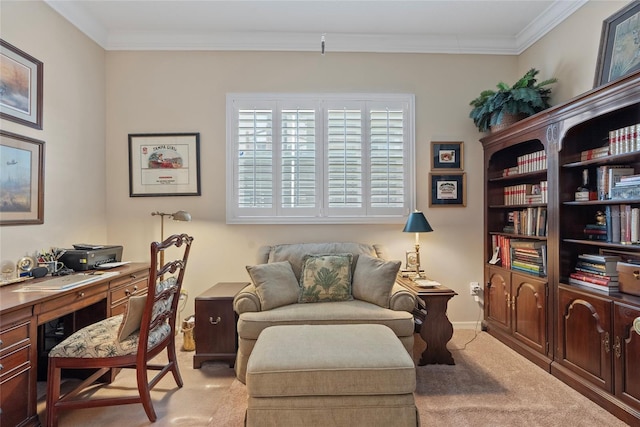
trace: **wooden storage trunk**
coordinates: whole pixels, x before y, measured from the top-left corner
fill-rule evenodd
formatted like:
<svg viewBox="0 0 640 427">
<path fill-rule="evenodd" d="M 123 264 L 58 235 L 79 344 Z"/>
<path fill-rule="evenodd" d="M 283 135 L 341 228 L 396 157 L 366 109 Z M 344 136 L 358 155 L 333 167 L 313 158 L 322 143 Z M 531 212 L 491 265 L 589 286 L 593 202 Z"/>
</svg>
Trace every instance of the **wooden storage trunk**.
<svg viewBox="0 0 640 427">
<path fill-rule="evenodd" d="M 617 265 L 617 269 L 619 276 L 619 291 L 625 293 L 640 296 L 640 264 L 633 264 L 618 262 Z"/>
</svg>

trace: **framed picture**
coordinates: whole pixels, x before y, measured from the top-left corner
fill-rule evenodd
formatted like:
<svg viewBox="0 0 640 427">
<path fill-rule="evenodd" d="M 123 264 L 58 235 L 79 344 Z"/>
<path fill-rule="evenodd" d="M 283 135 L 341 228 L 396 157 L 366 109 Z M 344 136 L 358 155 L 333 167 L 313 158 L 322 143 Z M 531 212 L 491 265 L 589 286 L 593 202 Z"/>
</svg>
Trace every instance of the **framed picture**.
<svg viewBox="0 0 640 427">
<path fill-rule="evenodd" d="M 0 189 L 0 225 L 19 225 L 40 224 L 44 223 L 44 142 L 8 132 L 0 130 Z"/>
<path fill-rule="evenodd" d="M 640 46 L 640 1 L 635 0 L 630 3 L 622 9 L 603 21 L 601 36 L 594 83 L 594 88 L 615 80 L 640 69 L 640 57 L 637 53 Z"/>
<path fill-rule="evenodd" d="M 0 40 L 0 117 L 37 129 L 42 129 L 43 63 L 1 39 Z"/>
<path fill-rule="evenodd" d="M 408 270 L 415 271 L 417 266 L 417 253 L 414 251 L 406 251 L 406 262 L 405 269 Z"/>
<path fill-rule="evenodd" d="M 431 169 L 463 170 L 463 142 L 431 142 L 431 150 L 432 156 Z"/>
<path fill-rule="evenodd" d="M 129 163 L 130 197 L 151 196 L 201 196 L 200 179 L 199 146 L 199 133 L 169 133 L 167 134 L 129 134 Z"/>
<path fill-rule="evenodd" d="M 465 194 L 466 180 L 466 173 L 461 172 L 459 173 L 429 173 L 430 184 L 429 207 L 450 206 L 455 206 L 462 207 L 466 206 L 466 198 Z"/>
</svg>

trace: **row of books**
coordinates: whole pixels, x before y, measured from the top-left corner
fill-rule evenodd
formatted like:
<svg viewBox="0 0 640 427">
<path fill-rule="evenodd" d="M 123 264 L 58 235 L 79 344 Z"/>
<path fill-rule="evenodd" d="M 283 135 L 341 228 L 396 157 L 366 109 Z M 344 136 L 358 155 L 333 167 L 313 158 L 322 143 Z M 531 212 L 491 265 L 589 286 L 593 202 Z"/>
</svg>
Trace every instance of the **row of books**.
<svg viewBox="0 0 640 427">
<path fill-rule="evenodd" d="M 585 161 L 605 157 L 612 155 L 622 154 L 640 151 L 640 123 L 633 125 L 624 127 L 614 130 L 609 131 L 609 141 L 606 146 L 585 150 L 581 152 L 580 160 Z"/>
<path fill-rule="evenodd" d="M 548 202 L 548 191 L 547 180 L 541 182 L 538 184 L 521 184 L 510 186 L 505 186 L 503 190 L 504 200 L 504 204 L 507 205 L 536 204 Z"/>
<path fill-rule="evenodd" d="M 503 176 L 507 176 L 520 174 L 533 172 L 542 171 L 547 169 L 547 156 L 545 150 L 541 150 L 536 152 L 525 154 L 517 157 L 516 162 L 516 166 L 508 168 L 503 170 Z"/>
<path fill-rule="evenodd" d="M 507 223 L 502 230 L 506 233 L 519 234 L 530 236 L 547 236 L 547 207 L 531 207 L 521 210 L 507 212 Z"/>
<path fill-rule="evenodd" d="M 629 244 L 640 243 L 640 209 L 627 204 L 619 205 L 607 205 L 605 208 L 605 214 L 606 238 L 597 240 L 606 240 L 607 242 Z"/>
<path fill-rule="evenodd" d="M 501 266 L 517 271 L 543 277 L 547 275 L 547 251 L 546 242 L 540 241 L 517 239 L 513 239 L 509 237 L 500 235 L 493 235 L 494 253 L 499 254 L 499 261 Z"/>
<path fill-rule="evenodd" d="M 628 182 L 622 186 L 631 184 L 627 180 L 629 176 L 633 176 L 640 178 L 640 176 L 635 175 L 635 169 L 628 165 L 606 165 L 597 168 L 597 199 L 602 200 L 613 199 L 614 188 L 619 187 L 621 182 L 626 181 Z M 640 180 L 635 181 L 635 183 L 640 185 Z"/>
<path fill-rule="evenodd" d="M 638 151 L 640 151 L 640 123 L 633 125 L 624 127 L 609 132 L 609 150 L 612 155 L 628 153 Z"/>
<path fill-rule="evenodd" d="M 618 279 L 617 264 L 619 257 L 611 255 L 587 254 L 579 254 L 574 271 L 569 276 L 568 280 L 570 284 L 579 285 L 607 292 L 618 290 Z"/>
</svg>

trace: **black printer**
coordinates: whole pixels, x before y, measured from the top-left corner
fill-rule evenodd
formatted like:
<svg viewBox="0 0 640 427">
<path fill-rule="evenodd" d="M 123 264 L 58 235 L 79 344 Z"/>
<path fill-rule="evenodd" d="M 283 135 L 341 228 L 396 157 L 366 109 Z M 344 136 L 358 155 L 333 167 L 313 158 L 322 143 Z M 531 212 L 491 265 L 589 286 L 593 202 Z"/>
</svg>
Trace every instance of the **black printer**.
<svg viewBox="0 0 640 427">
<path fill-rule="evenodd" d="M 83 271 L 97 268 L 99 265 L 112 262 L 121 262 L 122 256 L 123 246 L 119 245 L 108 246 L 98 245 L 92 245 L 76 244 L 73 249 L 67 249 L 65 253 L 59 259 L 65 266 L 76 271 Z"/>
</svg>

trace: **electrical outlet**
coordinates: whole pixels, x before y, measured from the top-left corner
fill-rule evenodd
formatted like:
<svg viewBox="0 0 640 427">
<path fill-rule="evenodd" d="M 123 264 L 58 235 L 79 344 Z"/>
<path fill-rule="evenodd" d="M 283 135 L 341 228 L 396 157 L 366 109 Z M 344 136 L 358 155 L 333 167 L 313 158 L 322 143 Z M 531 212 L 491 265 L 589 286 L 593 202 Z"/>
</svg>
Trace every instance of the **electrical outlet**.
<svg viewBox="0 0 640 427">
<path fill-rule="evenodd" d="M 474 296 L 478 296 L 481 292 L 481 288 L 480 287 L 479 282 L 470 282 L 470 295 Z"/>
</svg>

